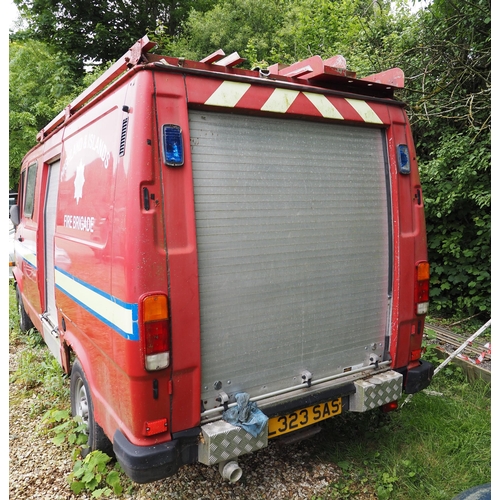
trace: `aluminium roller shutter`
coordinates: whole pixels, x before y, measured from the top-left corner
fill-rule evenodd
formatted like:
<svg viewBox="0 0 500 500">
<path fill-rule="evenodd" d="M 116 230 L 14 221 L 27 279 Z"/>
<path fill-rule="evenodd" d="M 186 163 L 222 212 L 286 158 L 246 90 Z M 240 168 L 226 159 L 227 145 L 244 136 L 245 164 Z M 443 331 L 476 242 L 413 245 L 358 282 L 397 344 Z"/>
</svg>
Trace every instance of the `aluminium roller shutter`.
<svg viewBox="0 0 500 500">
<path fill-rule="evenodd" d="M 190 134 L 194 184 L 199 269 L 202 363 L 202 397 L 211 407 L 220 389 L 229 394 L 245 391 L 253 397 L 299 384 L 302 371 L 307 370 L 317 379 L 365 364 L 373 349 L 382 356 L 387 327 L 390 248 L 384 133 L 381 129 L 287 119 L 192 111 L 190 115 Z"/>
</svg>

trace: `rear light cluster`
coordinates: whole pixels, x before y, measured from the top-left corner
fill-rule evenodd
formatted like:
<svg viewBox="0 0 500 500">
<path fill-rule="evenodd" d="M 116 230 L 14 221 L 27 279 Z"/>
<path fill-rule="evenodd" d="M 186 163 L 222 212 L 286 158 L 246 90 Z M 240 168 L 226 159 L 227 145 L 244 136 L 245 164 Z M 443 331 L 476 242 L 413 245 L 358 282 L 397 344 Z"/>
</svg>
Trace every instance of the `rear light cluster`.
<svg viewBox="0 0 500 500">
<path fill-rule="evenodd" d="M 169 326 L 168 305 L 167 296 L 159 294 L 145 297 L 142 302 L 142 314 L 143 336 L 145 356 L 145 368 L 149 371 L 160 370 L 168 367 L 170 362 L 169 341 Z"/>
<path fill-rule="evenodd" d="M 430 269 L 429 263 L 425 261 L 418 263 L 416 267 L 415 288 L 415 313 L 418 315 L 423 315 L 427 314 L 429 307 L 429 291 Z"/>
</svg>

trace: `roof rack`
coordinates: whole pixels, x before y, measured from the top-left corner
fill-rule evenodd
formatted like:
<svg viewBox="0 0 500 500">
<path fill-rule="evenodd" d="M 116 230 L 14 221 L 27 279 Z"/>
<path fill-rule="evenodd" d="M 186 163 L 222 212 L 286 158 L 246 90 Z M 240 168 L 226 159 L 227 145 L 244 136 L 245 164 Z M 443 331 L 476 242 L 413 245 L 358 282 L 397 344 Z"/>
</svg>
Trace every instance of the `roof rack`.
<svg viewBox="0 0 500 500">
<path fill-rule="evenodd" d="M 295 63 L 289 66 L 285 66 L 278 64 L 271 65 L 268 69 L 271 74 L 279 75 L 297 78 L 305 80 L 310 80 L 320 75 L 324 75 L 327 70 L 332 70 L 339 76 L 346 76 L 355 78 L 356 74 L 353 72 L 347 71 L 345 58 L 341 55 L 335 56 L 324 61 L 322 60 L 320 56 L 316 55 L 304 60 Z"/>
<path fill-rule="evenodd" d="M 369 82 L 368 86 L 372 83 L 386 87 L 386 89 L 400 88 L 404 88 L 404 74 L 402 70 L 398 68 L 393 68 L 386 71 L 359 79 L 356 78 L 356 73 L 347 70 L 346 60 L 343 56 L 339 55 L 334 56 L 323 61 L 320 56 L 316 55 L 302 61 L 297 62 L 289 66 L 285 66 L 278 64 L 271 65 L 268 69 L 271 74 L 296 78 L 300 80 L 306 80 L 311 83 L 321 86 L 328 86 L 328 83 L 332 83 L 348 77 L 347 83 L 352 83 L 357 82 Z"/>
<path fill-rule="evenodd" d="M 52 132 L 75 112 L 91 100 L 111 82 L 125 71 L 135 66 L 141 61 L 143 55 L 157 45 L 150 41 L 148 37 L 144 36 L 133 45 L 126 54 L 119 59 L 106 71 L 60 113 L 45 127 L 38 132 L 36 141 L 40 142 Z"/>
<path fill-rule="evenodd" d="M 278 63 L 267 67 L 268 76 L 290 81 L 289 79 L 326 88 L 369 94 L 385 97 L 392 97 L 394 88 L 404 88 L 404 75 L 402 69 L 394 68 L 383 72 L 358 79 L 355 72 L 347 70 L 345 57 L 338 55 L 323 60 L 317 55 L 287 66 Z M 135 43 L 126 54 L 119 59 L 90 86 L 75 99 L 46 126 L 37 133 L 37 141 L 41 142 L 77 111 L 99 94 L 105 87 L 122 74 L 140 63 L 147 63 L 155 60 L 169 65 L 164 56 L 145 55 L 157 45 L 145 36 Z M 238 74 L 253 74 L 250 70 L 232 69 L 246 60 L 236 52 L 226 56 L 224 50 L 220 49 L 198 62 L 186 61 L 182 58 L 168 58 L 181 67 L 194 69 L 203 69 L 209 67 L 212 71 L 228 73 L 234 71 Z"/>
</svg>

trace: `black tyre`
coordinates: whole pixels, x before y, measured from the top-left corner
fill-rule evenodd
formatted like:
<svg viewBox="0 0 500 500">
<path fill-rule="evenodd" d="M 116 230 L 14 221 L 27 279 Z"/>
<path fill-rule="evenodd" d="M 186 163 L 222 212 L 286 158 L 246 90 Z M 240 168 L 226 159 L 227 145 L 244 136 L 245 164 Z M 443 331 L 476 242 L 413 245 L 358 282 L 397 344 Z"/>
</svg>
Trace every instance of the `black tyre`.
<svg viewBox="0 0 500 500">
<path fill-rule="evenodd" d="M 82 451 L 82 455 L 85 455 L 92 451 L 99 450 L 114 457 L 112 444 L 101 427 L 95 420 L 91 394 L 88 383 L 83 370 L 79 361 L 75 360 L 72 368 L 70 386 L 71 410 L 73 416 L 80 416 L 83 422 L 87 427 L 87 436 L 88 434 L 87 448 Z"/>
<path fill-rule="evenodd" d="M 19 315 L 19 319 L 20 329 L 22 332 L 26 332 L 32 328 L 35 328 L 31 320 L 25 310 L 24 306 L 18 286 L 16 284 L 16 298 Z"/>
</svg>

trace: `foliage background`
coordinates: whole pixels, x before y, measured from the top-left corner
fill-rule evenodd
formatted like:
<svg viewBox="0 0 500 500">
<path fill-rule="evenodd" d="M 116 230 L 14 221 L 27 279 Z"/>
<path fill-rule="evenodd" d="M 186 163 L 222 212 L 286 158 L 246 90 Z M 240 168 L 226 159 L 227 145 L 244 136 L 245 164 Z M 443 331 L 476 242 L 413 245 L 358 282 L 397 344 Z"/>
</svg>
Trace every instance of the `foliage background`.
<svg viewBox="0 0 500 500">
<path fill-rule="evenodd" d="M 133 42 L 145 34 L 158 43 L 158 51 L 170 55 L 199 59 L 222 47 L 227 54 L 237 50 L 245 58 L 247 67 L 293 62 L 317 54 L 325 58 L 341 53 L 360 77 L 398 66 L 406 73 L 406 88 L 397 96 L 406 101 L 418 154 L 426 211 L 431 279 L 431 306 L 433 315 L 489 319 L 491 311 L 491 4 L 489 0 L 462 2 L 455 0 L 435 0 L 426 7 L 418 1 L 354 0 L 192 0 L 180 2 L 165 0 L 137 0 L 133 2 L 93 0 L 14 0 L 21 13 L 23 24 L 9 34 L 9 187 L 16 189 L 21 158 L 35 143 L 36 133 L 90 83 L 109 63 L 122 55 Z"/>
</svg>

